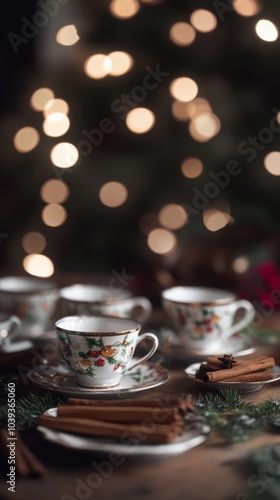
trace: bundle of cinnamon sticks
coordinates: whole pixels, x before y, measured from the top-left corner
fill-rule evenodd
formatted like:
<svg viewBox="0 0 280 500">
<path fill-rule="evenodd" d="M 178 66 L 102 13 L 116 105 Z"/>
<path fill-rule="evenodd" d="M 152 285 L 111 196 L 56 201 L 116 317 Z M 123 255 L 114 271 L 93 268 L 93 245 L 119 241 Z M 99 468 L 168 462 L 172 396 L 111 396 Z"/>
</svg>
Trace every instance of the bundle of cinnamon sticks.
<svg viewBox="0 0 280 500">
<path fill-rule="evenodd" d="M 273 373 L 272 369 L 275 364 L 274 358 L 265 356 L 253 359 L 238 361 L 234 359 L 232 355 L 225 355 L 221 357 L 215 357 L 211 356 L 206 358 L 206 362 L 202 362 L 196 373 L 196 378 L 205 382 L 241 382 L 245 383 L 252 382 L 259 382 L 273 379 Z"/>
<path fill-rule="evenodd" d="M 183 418 L 188 411 L 194 411 L 194 406 L 191 398 L 171 397 L 166 398 L 146 399 L 138 401 L 132 400 L 93 400 L 69 398 L 68 404 L 57 407 L 57 417 L 52 417 L 43 415 L 39 417 L 37 423 L 43 426 L 62 431 L 100 437 L 112 437 L 128 444 L 138 440 L 139 444 L 168 444 L 173 442 L 177 436 L 183 433 L 184 425 Z"/>
<path fill-rule="evenodd" d="M 1 427 L 0 432 L 0 454 L 4 459 L 1 468 L 1 473 L 6 473 L 6 468 L 8 471 L 8 463 L 11 464 L 15 463 L 15 467 L 17 476 L 28 477 L 32 477 L 43 476 L 47 474 L 47 470 L 44 466 L 23 441 L 19 433 L 17 431 L 12 441 L 7 430 Z M 14 451 L 12 455 L 10 450 L 11 444 L 13 442 Z"/>
</svg>

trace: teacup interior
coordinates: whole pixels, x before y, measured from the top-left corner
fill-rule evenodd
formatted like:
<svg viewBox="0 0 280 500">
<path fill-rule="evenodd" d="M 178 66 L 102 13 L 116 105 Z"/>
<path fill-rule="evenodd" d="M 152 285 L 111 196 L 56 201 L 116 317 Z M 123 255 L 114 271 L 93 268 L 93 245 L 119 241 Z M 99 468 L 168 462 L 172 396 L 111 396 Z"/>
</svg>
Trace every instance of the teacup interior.
<svg viewBox="0 0 280 500">
<path fill-rule="evenodd" d="M 167 300 L 175 302 L 186 303 L 190 304 L 195 303 L 202 304 L 215 303 L 213 302 L 224 303 L 234 301 L 236 297 L 232 292 L 225 290 L 209 288 L 199 287 L 187 287 L 181 286 L 168 289 L 162 292 L 162 297 Z"/>
<path fill-rule="evenodd" d="M 121 288 L 115 288 L 112 286 L 90 285 L 84 284 L 77 284 L 71 286 L 62 288 L 60 291 L 60 295 L 63 299 L 82 302 L 104 302 L 112 300 L 125 299 L 130 297 L 131 295 L 129 291 Z"/>
<path fill-rule="evenodd" d="M 88 316 L 70 316 L 59 319 L 56 323 L 56 328 L 81 333 L 100 333 L 98 334 L 107 333 L 118 333 L 136 330 L 139 330 L 141 326 L 139 323 L 133 320 L 116 318 Z"/>
<path fill-rule="evenodd" d="M 25 277 L 9 276 L 10 277 L 5 277 L 0 279 L 0 291 L 11 293 L 24 293 L 37 292 L 47 290 L 56 289 L 56 283 L 46 280 L 42 279 Z"/>
</svg>

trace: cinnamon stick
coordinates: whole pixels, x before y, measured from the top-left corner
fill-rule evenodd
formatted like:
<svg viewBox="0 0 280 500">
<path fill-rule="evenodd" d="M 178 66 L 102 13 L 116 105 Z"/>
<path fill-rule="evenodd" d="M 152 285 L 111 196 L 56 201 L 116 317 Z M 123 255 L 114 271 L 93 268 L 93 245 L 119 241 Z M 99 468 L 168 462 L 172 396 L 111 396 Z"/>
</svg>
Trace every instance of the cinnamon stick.
<svg viewBox="0 0 280 500">
<path fill-rule="evenodd" d="M 215 382 L 223 380 L 223 381 L 232 379 L 234 377 L 263 370 L 267 368 L 273 367 L 275 364 L 275 360 L 272 358 L 266 358 L 260 361 L 249 363 L 244 363 L 236 367 L 230 369 L 224 370 L 220 370 L 213 372 L 206 372 L 202 379 L 205 382 Z"/>
<path fill-rule="evenodd" d="M 264 381 L 273 379 L 274 376 L 272 371 L 260 371 L 262 372 L 258 372 L 250 373 L 234 377 L 230 379 L 227 379 L 226 382 L 245 382 L 243 383 L 249 382 L 253 382 Z M 223 382 L 223 380 L 220 381 Z"/>
<path fill-rule="evenodd" d="M 113 422 L 140 422 L 147 418 L 159 423 L 167 423 L 175 421 L 181 418 L 176 407 L 171 408 L 167 407 L 166 408 L 152 407 L 142 407 L 138 406 L 132 407 L 125 406 L 121 407 L 107 406 L 100 405 L 95 407 L 91 406 L 66 405 L 58 406 L 57 415 L 59 417 L 73 417 L 91 419 Z"/>
<path fill-rule="evenodd" d="M 50 417 L 42 415 L 37 419 L 37 424 L 50 428 L 67 432 L 71 432 L 94 436 L 111 437 L 120 438 L 124 441 L 129 442 L 129 439 L 135 438 L 144 443 L 159 444 L 167 444 L 173 442 L 177 434 L 177 430 L 171 425 L 156 424 L 151 426 L 145 425 L 133 425 L 117 424 L 109 422 L 105 422 L 94 420 L 90 420 L 82 418 L 54 417 Z"/>
<path fill-rule="evenodd" d="M 46 475 L 47 471 L 43 465 L 25 444 L 22 440 L 20 434 L 16 432 L 15 441 L 15 460 L 16 474 L 23 477 L 38 476 Z M 12 441 L 8 441 L 8 437 L 10 437 L 6 429 L 0 429 L 0 444 L 1 452 L 8 460 L 9 453 L 9 449 L 6 445 Z"/>
</svg>

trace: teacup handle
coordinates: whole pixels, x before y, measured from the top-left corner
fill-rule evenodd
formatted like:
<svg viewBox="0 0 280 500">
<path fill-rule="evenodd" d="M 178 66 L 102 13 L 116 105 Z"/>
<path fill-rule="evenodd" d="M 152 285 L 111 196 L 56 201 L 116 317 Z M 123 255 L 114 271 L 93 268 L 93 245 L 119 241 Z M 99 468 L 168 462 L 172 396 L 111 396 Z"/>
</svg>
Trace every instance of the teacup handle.
<svg viewBox="0 0 280 500">
<path fill-rule="evenodd" d="M 133 314 L 133 309 L 137 307 L 141 308 L 140 309 L 139 314 L 138 313 L 134 319 L 135 319 L 141 323 L 142 324 L 146 321 L 147 321 L 151 314 L 152 310 L 152 305 L 150 301 L 146 297 L 142 296 L 135 296 L 137 297 L 132 297 L 128 299 L 131 305 L 132 311 L 131 311 Z"/>
<path fill-rule="evenodd" d="M 136 361 L 133 365 L 129 367 L 126 371 L 127 372 L 133 369 L 137 366 L 145 362 L 146 361 L 154 354 L 158 347 L 158 338 L 152 333 L 144 333 L 137 338 L 136 347 L 143 339 L 148 339 L 152 340 L 153 344 L 149 352 L 143 357 Z"/>
<path fill-rule="evenodd" d="M 1 335 L 2 333 L 1 331 L 0 334 L 1 341 L 5 342 L 9 342 L 14 338 L 17 336 L 18 330 L 22 325 L 22 322 L 17 316 L 13 315 L 7 320 L 7 334 L 5 334 L 5 336 Z"/>
<path fill-rule="evenodd" d="M 239 331 L 249 325 L 253 320 L 255 315 L 255 311 L 254 307 L 249 301 L 245 300 L 238 300 L 235 304 L 235 313 L 240 309 L 244 309 L 247 311 L 245 315 L 241 320 L 234 324 L 228 329 L 226 333 L 226 337 L 228 337 Z"/>
</svg>

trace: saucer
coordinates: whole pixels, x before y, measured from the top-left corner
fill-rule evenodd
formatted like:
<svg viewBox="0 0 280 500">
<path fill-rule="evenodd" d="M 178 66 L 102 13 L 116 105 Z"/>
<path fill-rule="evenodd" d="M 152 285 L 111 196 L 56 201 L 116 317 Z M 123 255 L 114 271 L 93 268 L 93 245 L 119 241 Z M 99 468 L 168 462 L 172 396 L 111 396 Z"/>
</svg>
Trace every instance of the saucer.
<svg viewBox="0 0 280 500">
<path fill-rule="evenodd" d="M 275 365 L 272 369 L 273 374 L 273 378 L 269 380 L 257 382 L 258 381 L 252 382 L 232 382 L 228 381 L 211 383 L 206 383 L 196 378 L 195 375 L 196 371 L 200 368 L 200 363 L 196 363 L 189 366 L 185 369 L 185 373 L 186 373 L 189 379 L 198 383 L 202 384 L 206 388 L 218 389 L 222 387 L 226 387 L 232 389 L 236 389 L 242 392 L 253 392 L 259 390 L 266 384 L 274 382 L 280 380 L 280 367 Z"/>
<path fill-rule="evenodd" d="M 42 330 L 32 331 L 24 330 L 20 332 L 18 337 L 25 340 L 30 340 L 36 342 L 36 343 L 42 341 L 51 340 L 55 340 L 57 339 L 56 332 L 54 329 L 50 328 L 46 330 Z"/>
<path fill-rule="evenodd" d="M 203 361 L 206 356 L 218 356 L 225 353 L 232 354 L 236 357 L 246 356 L 255 352 L 257 348 L 253 345 L 253 341 L 251 338 L 241 334 L 237 334 L 224 340 L 219 352 L 210 352 L 208 353 L 199 349 L 190 349 L 184 346 L 180 342 L 180 340 L 172 329 L 164 327 L 161 327 L 157 333 L 159 340 L 159 344 L 158 351 L 162 353 L 166 357 L 179 361 L 193 360 L 194 361 Z"/>
<path fill-rule="evenodd" d="M 94 451 L 100 453 L 118 454 L 124 457 L 130 457 L 135 456 L 139 457 L 172 456 L 186 452 L 204 442 L 210 430 L 208 426 L 198 420 L 192 423 L 188 423 L 185 431 L 181 436 L 177 436 L 174 442 L 170 444 L 149 445 L 142 443 L 138 443 L 134 444 L 122 442 L 109 438 L 94 438 L 50 429 L 43 426 L 36 427 L 42 434 L 45 439 L 66 448 L 90 452 Z M 57 413 L 57 408 L 53 408 L 44 412 L 44 415 L 55 417 Z"/>
<path fill-rule="evenodd" d="M 52 391 L 66 395 L 78 397 L 97 397 L 95 396 L 117 397 L 131 394 L 156 387 L 167 382 L 170 376 L 169 371 L 157 364 L 147 362 L 136 367 L 128 373 L 123 376 L 119 385 L 112 388 L 89 388 L 78 385 L 75 374 L 70 372 L 62 362 L 55 365 L 41 365 L 33 369 L 27 374 L 30 381 L 39 386 Z M 137 359 L 133 357 L 133 362 Z"/>
<path fill-rule="evenodd" d="M 32 349 L 34 346 L 33 342 L 25 340 L 21 341 L 17 341 L 6 343 L 4 343 L 4 345 L 0 347 L 0 356 L 2 354 L 1 353 L 6 354 L 10 354 L 22 352 Z"/>
</svg>

